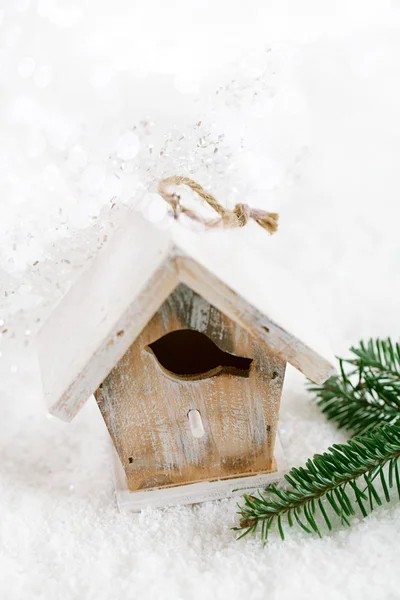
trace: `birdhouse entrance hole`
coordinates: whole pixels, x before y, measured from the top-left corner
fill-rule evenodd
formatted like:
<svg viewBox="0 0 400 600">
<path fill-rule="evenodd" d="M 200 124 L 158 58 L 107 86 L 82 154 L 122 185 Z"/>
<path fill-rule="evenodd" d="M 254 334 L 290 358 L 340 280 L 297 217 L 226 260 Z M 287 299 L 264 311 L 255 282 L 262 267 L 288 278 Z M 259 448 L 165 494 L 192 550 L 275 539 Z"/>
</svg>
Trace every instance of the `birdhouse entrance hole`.
<svg viewBox="0 0 400 600">
<path fill-rule="evenodd" d="M 179 379 L 188 380 L 194 380 L 203 379 L 224 373 L 228 373 L 243 377 L 248 377 L 253 359 L 234 355 L 222 350 L 209 338 L 204 334 L 194 330 L 184 329 L 168 333 L 144 348 L 154 355 L 161 369 L 169 375 Z"/>
</svg>

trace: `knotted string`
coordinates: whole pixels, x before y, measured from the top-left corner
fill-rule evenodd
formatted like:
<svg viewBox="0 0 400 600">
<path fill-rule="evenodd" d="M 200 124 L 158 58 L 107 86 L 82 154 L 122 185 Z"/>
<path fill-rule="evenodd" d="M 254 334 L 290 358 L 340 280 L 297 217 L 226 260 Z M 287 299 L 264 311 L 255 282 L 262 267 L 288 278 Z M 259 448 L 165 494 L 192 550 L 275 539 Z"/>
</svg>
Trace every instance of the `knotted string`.
<svg viewBox="0 0 400 600">
<path fill-rule="evenodd" d="M 184 214 L 192 219 L 200 222 L 204 222 L 207 228 L 211 228 L 220 226 L 227 227 L 244 227 L 251 218 L 271 234 L 277 232 L 279 215 L 276 213 L 272 213 L 259 209 L 254 209 L 243 203 L 236 204 L 233 210 L 226 209 L 220 204 L 212 194 L 208 192 L 199 184 L 195 181 L 187 177 L 175 175 L 161 180 L 158 187 L 161 197 L 171 206 L 176 220 L 180 214 Z M 207 220 L 202 219 L 196 212 L 186 208 L 181 204 L 179 194 L 174 193 L 169 190 L 169 186 L 178 186 L 185 185 L 192 189 L 197 195 L 203 199 L 219 214 L 219 218 L 215 219 Z"/>
</svg>

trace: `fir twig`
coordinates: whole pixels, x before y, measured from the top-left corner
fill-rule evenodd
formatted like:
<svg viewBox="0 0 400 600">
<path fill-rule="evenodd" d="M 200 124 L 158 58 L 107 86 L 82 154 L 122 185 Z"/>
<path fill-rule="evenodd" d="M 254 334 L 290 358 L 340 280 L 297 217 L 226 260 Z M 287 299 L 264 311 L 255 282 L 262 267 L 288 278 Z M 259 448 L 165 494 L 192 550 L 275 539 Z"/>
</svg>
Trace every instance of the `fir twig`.
<svg viewBox="0 0 400 600">
<path fill-rule="evenodd" d="M 284 539 L 284 524 L 290 527 L 297 525 L 307 533 L 314 533 L 321 536 L 321 521 L 329 531 L 332 527 L 331 518 L 334 513 L 348 526 L 357 506 L 363 516 L 382 503 L 382 494 L 388 503 L 390 499 L 389 489 L 395 487 L 400 499 L 400 478 L 398 461 L 400 454 L 400 425 L 384 425 L 380 429 L 349 441 L 345 444 L 335 444 L 321 455 L 317 454 L 306 462 L 305 467 L 293 468 L 285 477 L 290 489 L 282 489 L 273 484 L 269 485 L 263 494 L 259 491 L 257 496 L 244 495 L 245 505 L 239 506 L 240 526 L 236 530 L 242 530 L 242 537 L 261 528 L 261 538 L 266 541 L 272 526 L 276 523 L 280 536 Z M 382 490 L 378 491 L 375 480 L 379 478 Z"/>
<path fill-rule="evenodd" d="M 354 357 L 346 359 L 339 358 L 340 373 L 332 377 L 321 386 L 310 385 L 309 390 L 317 394 L 317 403 L 329 420 L 335 421 L 338 427 L 351 431 L 353 435 L 359 435 L 374 428 L 378 425 L 385 423 L 395 424 L 400 421 L 400 345 L 392 343 L 391 339 L 383 340 L 374 340 L 370 339 L 367 343 L 361 341 L 358 347 L 349 348 Z"/>
</svg>

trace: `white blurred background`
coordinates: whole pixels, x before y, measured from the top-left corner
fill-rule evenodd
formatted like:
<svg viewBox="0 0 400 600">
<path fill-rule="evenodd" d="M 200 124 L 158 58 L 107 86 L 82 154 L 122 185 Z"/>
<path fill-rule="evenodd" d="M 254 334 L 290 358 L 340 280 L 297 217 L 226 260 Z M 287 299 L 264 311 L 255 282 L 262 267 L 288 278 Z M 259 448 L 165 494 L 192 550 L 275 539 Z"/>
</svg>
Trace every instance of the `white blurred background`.
<svg viewBox="0 0 400 600">
<path fill-rule="evenodd" d="M 311 597 L 394 598 L 398 584 L 390 556 L 396 556 L 393 534 L 399 527 L 399 509 L 378 512 L 356 529 L 319 542 L 299 538 L 263 549 L 254 542 L 237 544 L 229 528 L 234 522 L 235 502 L 218 503 L 125 519 L 116 513 L 106 435 L 95 406 L 88 406 L 70 427 L 45 419 L 33 337 L 43 320 L 131 209 L 155 217 L 142 198 L 155 191 L 158 178 L 176 173 L 193 176 L 228 206 L 240 201 L 281 213 L 279 234 L 268 240 L 268 260 L 302 281 L 315 301 L 328 341 L 338 355 L 362 337 L 390 335 L 398 340 L 400 281 L 399 205 L 400 123 L 400 1 L 379 0 L 203 1 L 121 0 L 1 0 L 0 9 L 0 452 L 0 590 L 6 598 L 110 598 L 135 593 L 158 599 L 220 598 Z M 293 377 L 284 394 L 281 434 L 290 465 L 295 464 L 339 437 L 311 405 L 301 377 Z M 263 244 L 261 231 L 245 243 Z M 324 555 L 332 558 L 322 567 Z"/>
<path fill-rule="evenodd" d="M 0 12 L 0 179 L 1 217 L 0 222 L 1 318 L 25 320 L 19 310 L 29 310 L 27 328 L 33 331 L 32 316 L 36 318 L 67 289 L 81 266 L 96 250 L 110 229 L 110 207 L 132 206 L 138 194 L 154 191 L 157 178 L 177 172 L 194 175 L 228 204 L 242 199 L 256 206 L 280 210 L 282 227 L 274 242 L 274 261 L 285 268 L 295 270 L 320 297 L 317 301 L 328 309 L 330 323 L 349 341 L 364 334 L 388 334 L 398 308 L 397 258 L 399 119 L 400 4 L 393 2 L 246 2 L 132 2 L 69 2 L 16 0 L 7 2 Z M 343 323 L 343 315 L 356 307 L 359 320 Z M 385 309 L 380 306 L 384 289 Z"/>
</svg>

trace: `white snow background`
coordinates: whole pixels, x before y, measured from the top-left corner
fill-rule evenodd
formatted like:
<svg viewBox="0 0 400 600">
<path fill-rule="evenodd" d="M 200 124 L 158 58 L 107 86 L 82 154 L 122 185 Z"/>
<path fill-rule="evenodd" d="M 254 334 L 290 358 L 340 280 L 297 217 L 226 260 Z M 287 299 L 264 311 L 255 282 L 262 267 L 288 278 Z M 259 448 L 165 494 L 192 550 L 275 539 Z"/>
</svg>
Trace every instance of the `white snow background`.
<svg viewBox="0 0 400 600">
<path fill-rule="evenodd" d="M 179 172 L 196 178 L 228 205 L 241 201 L 281 213 L 280 230 L 271 240 L 269 258 L 276 268 L 300 278 L 317 305 L 316 318 L 324 320 L 323 336 L 339 356 L 362 337 L 390 335 L 398 340 L 400 283 L 399 219 L 400 107 L 400 2 L 383 0 L 198 1 L 2 0 L 0 10 L 0 597 L 8 600 L 135 599 L 163 600 L 301 598 L 392 600 L 400 597 L 400 503 L 387 504 L 349 529 L 339 528 L 321 540 L 293 530 L 283 544 L 275 533 L 265 548 L 256 537 L 235 542 L 236 499 L 124 516 L 116 510 L 108 436 L 94 401 L 90 401 L 70 426 L 46 416 L 34 344 L 35 333 L 50 311 L 131 210 L 142 210 L 152 221 L 160 218 L 153 194 L 158 178 Z M 288 464 L 295 465 L 346 436 L 325 421 L 304 387 L 304 377 L 290 369 L 283 395 L 280 428 Z"/>
</svg>

